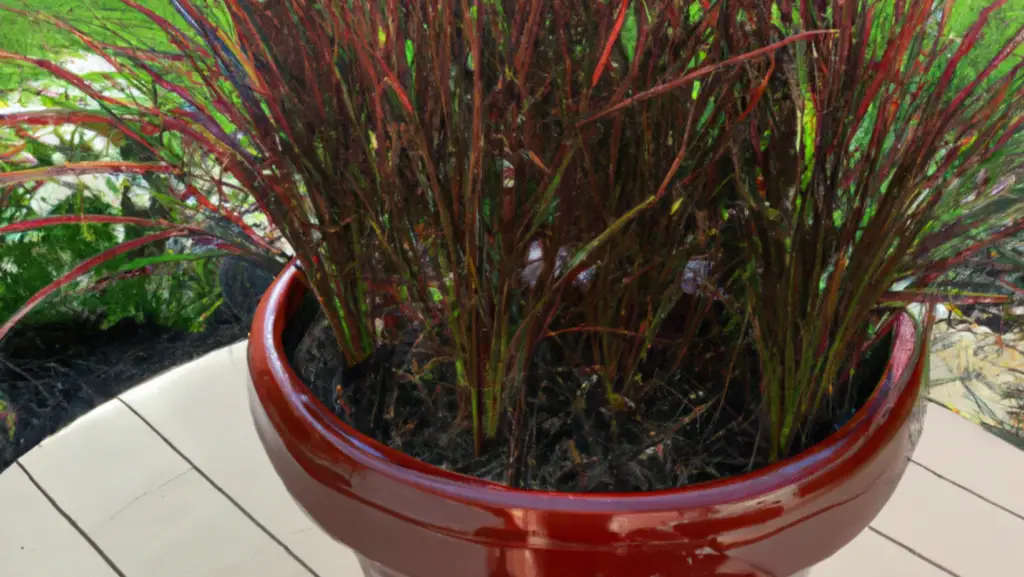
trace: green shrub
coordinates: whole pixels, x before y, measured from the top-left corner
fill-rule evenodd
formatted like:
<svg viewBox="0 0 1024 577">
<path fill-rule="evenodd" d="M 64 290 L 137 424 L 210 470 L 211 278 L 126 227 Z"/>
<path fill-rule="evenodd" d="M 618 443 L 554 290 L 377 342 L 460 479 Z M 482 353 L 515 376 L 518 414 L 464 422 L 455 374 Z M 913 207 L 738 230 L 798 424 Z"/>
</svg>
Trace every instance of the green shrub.
<svg viewBox="0 0 1024 577">
<path fill-rule="evenodd" d="M 45 323 L 79 319 L 99 320 L 106 327 L 128 318 L 188 330 L 199 330 L 221 301 L 216 272 L 218 258 L 205 258 L 220 251 L 186 251 L 189 243 L 181 242 L 143 247 L 104 263 L 79 282 L 63 288 L 43 306 L 33 309 L 25 319 L 25 323 Z M 0 237 L 0 320 L 9 318 L 33 295 L 80 262 L 144 234 L 137 226 L 118 226 L 84 223 Z M 92 177 L 68 182 L 54 179 L 15 185 L 0 191 L 0 225 L 46 216 L 89 214 L 114 216 L 131 215 L 175 220 L 187 217 L 174 206 L 165 206 L 148 193 L 164 185 L 157 175 Z M 61 127 L 27 132 L 0 127 L 0 160 L 0 174 L 26 169 L 25 158 L 37 169 L 77 162 L 136 158 L 141 153 L 133 143 L 122 138 L 101 139 L 96 132 L 81 127 L 69 131 Z M 27 103 L 66 107 L 74 101 L 61 83 L 49 80 L 32 85 Z M 147 206 L 138 207 L 131 198 L 142 191 Z M 19 155 L 24 159 L 19 163 L 13 162 Z"/>
<path fill-rule="evenodd" d="M 119 276 L 118 282 L 103 283 L 100 288 L 84 281 L 62 289 L 58 296 L 32 311 L 26 319 L 28 323 L 58 322 L 72 318 L 99 318 L 108 326 L 126 318 L 151 320 L 162 325 L 197 331 L 209 315 L 221 302 L 216 273 L 217 258 L 191 261 L 155 265 L 141 274 Z M 80 225 L 61 227 L 9 236 L 0 240 L 0 318 L 7 319 L 34 294 L 76 264 L 119 244 L 123 238 L 140 234 L 129 226 L 122 236 L 111 226 L 84 223 Z M 60 203 L 51 214 L 75 214 L 82 211 L 94 214 L 117 215 L 119 210 L 80 191 Z M 124 255 L 106 263 L 91 273 L 93 280 L 115 275 L 126 263 L 137 258 L 173 255 L 173 251 L 153 246 L 146 252 Z M 24 215 L 32 216 L 27 208 Z"/>
</svg>

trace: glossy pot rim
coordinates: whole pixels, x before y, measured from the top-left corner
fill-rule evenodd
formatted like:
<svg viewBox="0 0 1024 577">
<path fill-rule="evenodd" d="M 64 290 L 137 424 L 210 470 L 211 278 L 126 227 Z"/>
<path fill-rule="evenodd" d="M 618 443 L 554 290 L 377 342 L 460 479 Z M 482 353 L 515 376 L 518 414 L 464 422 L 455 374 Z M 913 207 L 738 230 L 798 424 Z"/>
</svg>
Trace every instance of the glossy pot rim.
<svg viewBox="0 0 1024 577">
<path fill-rule="evenodd" d="M 284 351 L 282 335 L 286 325 L 307 290 L 298 264 L 287 265 L 263 297 L 255 316 L 249 338 L 249 362 L 254 374 L 273 376 L 253 385 L 278 434 L 293 441 L 288 450 L 303 467 L 325 467 L 324 455 L 296 454 L 294 447 L 302 447 L 301 438 L 321 437 L 359 467 L 365 467 L 405 485 L 455 501 L 479 506 L 536 511 L 571 511 L 611 513 L 672 511 L 767 499 L 817 478 L 824 484 L 840 483 L 836 467 L 844 462 L 846 470 L 873 458 L 900 432 L 909 417 L 918 394 L 909 381 L 922 357 L 922 331 L 910 314 L 903 313 L 895 323 L 892 351 L 881 381 L 867 401 L 842 428 L 812 448 L 767 467 L 738 476 L 671 489 L 628 493 L 573 493 L 519 489 L 457 473 L 420 461 L 367 436 L 345 423 L 318 400 L 291 367 Z M 267 397 L 266 386 L 275 388 L 274 400 Z"/>
</svg>

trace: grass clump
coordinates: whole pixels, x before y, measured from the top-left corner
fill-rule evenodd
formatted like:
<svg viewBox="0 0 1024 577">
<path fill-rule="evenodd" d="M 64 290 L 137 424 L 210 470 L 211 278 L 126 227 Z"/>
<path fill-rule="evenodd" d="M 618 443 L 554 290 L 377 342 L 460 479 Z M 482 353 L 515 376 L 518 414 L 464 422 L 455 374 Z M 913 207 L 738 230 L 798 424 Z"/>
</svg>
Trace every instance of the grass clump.
<svg viewBox="0 0 1024 577">
<path fill-rule="evenodd" d="M 1022 127 L 1024 76 L 1011 58 L 1024 39 L 1020 30 L 965 87 L 952 87 L 956 69 L 1006 2 L 996 2 L 954 43 L 946 33 L 951 5 L 922 0 L 804 3 L 748 1 L 437 0 L 388 2 L 232 0 L 213 6 L 188 0 L 171 3 L 188 26 L 178 27 L 131 0 L 124 1 L 164 29 L 176 57 L 79 38 L 122 72 L 154 87 L 171 105 L 141 107 L 128 98 L 96 97 L 112 125 L 153 151 L 156 161 L 144 169 L 173 172 L 185 194 L 196 163 L 221 165 L 288 239 L 350 368 L 368 362 L 382 349 L 403 351 L 379 393 L 422 406 L 395 417 L 396 400 L 373 401 L 367 423 L 382 440 L 403 447 L 430 413 L 446 412 L 452 434 L 470 439 L 473 459 L 496 455 L 493 477 L 514 485 L 543 486 L 530 472 L 543 411 L 560 398 L 560 421 L 572 431 L 566 455 L 580 490 L 595 489 L 578 474 L 600 455 L 616 455 L 615 488 L 687 483 L 689 476 L 630 484 L 629 465 L 660 449 L 640 443 L 626 423 L 647 422 L 638 434 L 664 440 L 690 429 L 681 466 L 716 470 L 694 450 L 734 434 L 750 442 L 740 470 L 787 457 L 821 439 L 822 426 L 841 422 L 863 399 L 856 376 L 905 303 L 942 299 L 927 288 L 946 269 L 991 241 L 1021 230 L 1020 186 L 994 187 L 1021 162 L 1013 136 Z M 681 396 L 671 415 L 656 414 L 662 399 Z M 4 59 L 49 65 L 10 53 Z"/>
</svg>

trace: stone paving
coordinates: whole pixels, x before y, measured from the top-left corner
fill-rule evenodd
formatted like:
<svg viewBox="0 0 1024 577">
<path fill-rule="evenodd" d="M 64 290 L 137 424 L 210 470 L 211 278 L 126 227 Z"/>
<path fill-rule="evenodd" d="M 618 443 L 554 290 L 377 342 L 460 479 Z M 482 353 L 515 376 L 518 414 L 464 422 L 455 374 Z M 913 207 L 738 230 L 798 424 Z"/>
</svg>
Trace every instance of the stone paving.
<svg viewBox="0 0 1024 577">
<path fill-rule="evenodd" d="M 984 326 L 968 323 L 952 328 L 946 323 L 939 323 L 933 335 L 931 353 L 929 398 L 1020 446 L 1024 446 L 1024 422 L 1021 418 L 1021 411 L 1024 407 L 1024 329 L 1019 328 L 1004 334 L 999 334 Z"/>
</svg>

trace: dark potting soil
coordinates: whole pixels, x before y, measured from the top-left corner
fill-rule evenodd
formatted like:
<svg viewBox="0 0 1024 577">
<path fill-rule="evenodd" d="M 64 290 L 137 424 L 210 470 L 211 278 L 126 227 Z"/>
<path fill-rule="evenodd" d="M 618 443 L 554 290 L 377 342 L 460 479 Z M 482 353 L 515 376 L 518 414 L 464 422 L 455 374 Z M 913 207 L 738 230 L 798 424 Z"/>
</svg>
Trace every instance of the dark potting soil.
<svg viewBox="0 0 1024 577">
<path fill-rule="evenodd" d="M 226 259 L 221 265 L 220 278 L 225 304 L 217 309 L 200 333 L 166 327 L 149 321 L 124 320 L 106 329 L 101 328 L 101 319 L 74 319 L 62 324 L 17 327 L 0 345 L 0 436 L 0 472 L 43 440 L 95 407 L 158 374 L 246 337 L 260 296 L 272 281 L 275 271 L 264 271 L 237 259 Z"/>
<path fill-rule="evenodd" d="M 377 351 L 369 360 L 348 369 L 317 303 L 309 298 L 287 327 L 284 346 L 291 361 L 314 395 L 346 422 L 389 447 L 448 470 L 520 488 L 574 492 L 631 492 L 664 489 L 729 477 L 760 468 L 768 463 L 757 414 L 761 402 L 755 386 L 736 380 L 720 396 L 723 358 L 710 358 L 704 366 L 669 370 L 666 356 L 653 350 L 639 372 L 651 386 L 629 406 L 612 407 L 596 377 L 568 366 L 555 347 L 540 344 L 526 378 L 526 394 L 509 403 L 496 438 L 476 457 L 469 416 L 460 412 L 454 391 L 455 372 L 451 364 L 440 364 L 429 380 L 402 378 L 413 363 L 421 367 L 430 360 L 410 352 L 417 335 L 411 331 L 401 343 Z M 853 409 L 831 416 L 799 440 L 798 452 L 820 442 L 841 427 L 868 398 L 884 372 L 891 340 L 885 338 L 863 361 L 853 386 Z"/>
</svg>

